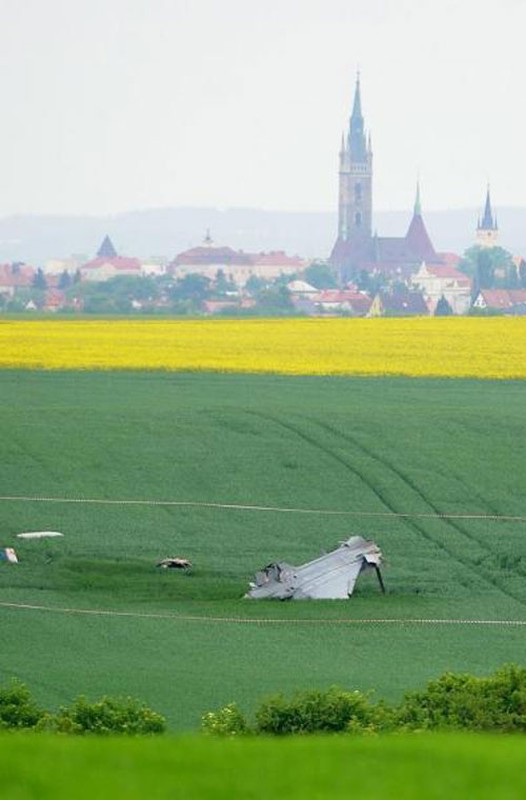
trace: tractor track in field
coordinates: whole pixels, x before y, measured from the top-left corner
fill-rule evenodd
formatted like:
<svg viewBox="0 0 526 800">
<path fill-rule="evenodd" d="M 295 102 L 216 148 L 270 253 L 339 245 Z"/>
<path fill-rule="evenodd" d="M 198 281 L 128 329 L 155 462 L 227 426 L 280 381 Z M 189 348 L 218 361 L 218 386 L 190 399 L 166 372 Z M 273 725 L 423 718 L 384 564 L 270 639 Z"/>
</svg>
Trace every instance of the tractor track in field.
<svg viewBox="0 0 526 800">
<path fill-rule="evenodd" d="M 472 542 L 493 557 L 495 552 L 481 539 L 467 530 L 458 522 L 443 516 L 436 505 L 407 474 L 388 459 L 378 454 L 355 437 L 316 419 L 305 417 L 308 421 L 337 437 L 347 442 L 373 461 L 390 471 L 430 508 L 442 522 L 453 530 L 460 536 Z M 506 595 L 526 606 L 524 598 L 503 587 L 500 581 L 483 570 L 478 569 L 476 565 L 466 559 L 452 553 L 451 555 L 465 565 L 470 567 L 475 573 Z M 522 569 L 512 568 L 509 570 L 524 578 L 526 574 Z M 416 523 L 410 522 L 413 527 L 421 528 Z"/>
<path fill-rule="evenodd" d="M 275 416 L 256 411 L 246 411 L 245 413 L 251 414 L 278 425 L 294 434 L 310 445 L 321 451 L 339 463 L 349 472 L 359 479 L 380 501 L 391 513 L 398 514 L 397 509 L 393 505 L 362 472 L 346 458 L 319 441 L 316 437 L 288 421 L 284 421 Z M 428 533 L 422 524 L 408 518 L 406 523 L 418 534 L 475 574 L 477 578 L 485 581 L 506 596 L 521 604 L 526 606 L 526 601 L 521 597 L 503 587 L 493 578 L 483 573 L 469 560 L 459 555 L 444 543 Z M 379 462 L 388 469 L 407 485 L 413 491 L 419 492 L 398 473 L 390 464 L 379 459 L 352 439 L 336 429 L 309 417 L 300 418 L 316 425 L 330 434 L 344 440 L 358 448 L 368 457 Z M 432 507 L 425 498 L 418 494 L 422 500 Z M 463 534 L 454 528 L 457 533 Z"/>
<path fill-rule="evenodd" d="M 243 625 L 252 624 L 261 626 L 270 625 L 312 626 L 321 625 L 372 625 L 376 626 L 387 625 L 412 626 L 455 626 L 522 627 L 526 627 L 526 620 L 516 619 L 428 618 L 349 618 L 342 617 L 326 618 L 228 617 L 217 616 L 176 614 L 166 612 L 146 612 L 52 606 L 37 604 L 0 601 L 0 607 L 9 610 L 29 611 L 77 616 L 155 620 L 164 620 L 174 622 L 190 622 L 239 624 Z"/>
</svg>

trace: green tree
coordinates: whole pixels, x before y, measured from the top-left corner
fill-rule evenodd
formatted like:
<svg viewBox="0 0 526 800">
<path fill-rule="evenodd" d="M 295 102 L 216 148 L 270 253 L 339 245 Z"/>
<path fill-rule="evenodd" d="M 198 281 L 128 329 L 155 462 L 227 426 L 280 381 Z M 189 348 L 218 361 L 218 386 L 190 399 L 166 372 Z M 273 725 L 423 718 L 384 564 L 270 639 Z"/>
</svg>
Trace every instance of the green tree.
<svg viewBox="0 0 526 800">
<path fill-rule="evenodd" d="M 511 255 L 508 251 L 500 247 L 487 248 L 479 245 L 475 245 L 466 250 L 459 266 L 460 270 L 473 279 L 473 296 L 477 295 L 481 288 L 514 288 L 517 284 L 517 271 Z"/>
<path fill-rule="evenodd" d="M 219 296 L 223 296 L 228 293 L 232 293 L 237 291 L 237 287 L 235 283 L 227 278 L 225 274 L 224 270 L 220 269 L 217 272 L 213 287 L 214 294 Z"/>
<path fill-rule="evenodd" d="M 195 304 L 199 304 L 210 297 L 211 293 L 211 283 L 210 279 L 202 275 L 195 273 L 191 273 L 176 281 L 169 291 L 172 300 L 179 301 L 191 301 Z"/>
<path fill-rule="evenodd" d="M 32 283 L 33 288 L 37 289 L 42 291 L 47 289 L 47 281 L 44 273 L 42 269 L 38 268 L 33 278 Z"/>
<path fill-rule="evenodd" d="M 450 304 L 443 294 L 438 301 L 434 314 L 436 316 L 450 316 L 454 313 L 452 308 Z"/>
<path fill-rule="evenodd" d="M 72 282 L 72 278 L 66 268 L 61 274 L 58 283 L 58 288 L 62 290 L 66 290 L 71 286 Z"/>
<path fill-rule="evenodd" d="M 321 261 L 314 261 L 311 265 L 304 270 L 302 276 L 305 281 L 318 289 L 326 289 L 337 288 L 337 280 L 334 271 L 327 262 Z"/>
</svg>

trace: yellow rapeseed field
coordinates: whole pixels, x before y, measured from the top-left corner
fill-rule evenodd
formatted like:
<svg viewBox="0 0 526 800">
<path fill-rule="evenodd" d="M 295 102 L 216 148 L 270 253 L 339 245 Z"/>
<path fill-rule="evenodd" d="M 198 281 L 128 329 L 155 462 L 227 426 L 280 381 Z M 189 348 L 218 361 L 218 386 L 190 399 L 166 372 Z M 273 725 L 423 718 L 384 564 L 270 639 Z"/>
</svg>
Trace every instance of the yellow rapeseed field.
<svg viewBox="0 0 526 800">
<path fill-rule="evenodd" d="M 151 369 L 273 373 L 297 375 L 384 375 L 473 377 L 484 378 L 526 378 L 526 318 L 467 318 L 357 319 L 171 320 L 95 320 L 3 321 L 0 325 L 0 366 L 5 368 L 66 369 Z"/>
</svg>

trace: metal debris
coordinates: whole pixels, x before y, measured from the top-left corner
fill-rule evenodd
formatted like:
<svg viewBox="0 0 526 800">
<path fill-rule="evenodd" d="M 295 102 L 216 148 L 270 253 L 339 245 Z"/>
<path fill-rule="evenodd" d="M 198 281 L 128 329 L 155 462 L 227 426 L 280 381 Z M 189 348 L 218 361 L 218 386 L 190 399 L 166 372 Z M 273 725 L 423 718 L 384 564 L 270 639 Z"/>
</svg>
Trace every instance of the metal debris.
<svg viewBox="0 0 526 800">
<path fill-rule="evenodd" d="M 352 536 L 333 551 L 326 554 L 317 559 L 300 566 L 294 566 L 284 562 L 272 563 L 257 573 L 245 597 L 255 599 L 346 599 L 353 594 L 356 581 L 361 573 L 370 569 L 375 569 L 382 591 L 385 591 L 380 570 L 382 559 L 382 553 L 376 544 L 359 536 Z"/>
</svg>

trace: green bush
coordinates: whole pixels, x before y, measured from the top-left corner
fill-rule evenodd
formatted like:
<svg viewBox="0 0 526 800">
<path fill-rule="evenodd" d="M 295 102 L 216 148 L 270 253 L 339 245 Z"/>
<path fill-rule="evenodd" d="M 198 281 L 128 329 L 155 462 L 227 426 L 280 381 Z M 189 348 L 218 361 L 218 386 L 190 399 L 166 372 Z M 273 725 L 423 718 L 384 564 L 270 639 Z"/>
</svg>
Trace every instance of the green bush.
<svg viewBox="0 0 526 800">
<path fill-rule="evenodd" d="M 410 729 L 461 729 L 477 731 L 499 731 L 503 732 L 526 731 L 526 669 L 513 665 L 505 665 L 490 676 L 481 678 L 465 674 L 446 673 L 436 680 L 430 682 L 424 691 L 408 693 L 395 713 L 395 726 Z"/>
<path fill-rule="evenodd" d="M 207 734 L 222 736 L 237 736 L 245 734 L 249 732 L 247 723 L 243 715 L 235 703 L 232 703 L 214 712 L 208 712 L 202 718 L 201 723 L 202 731 Z"/>
<path fill-rule="evenodd" d="M 335 686 L 325 690 L 316 690 L 297 692 L 288 700 L 281 694 L 271 697 L 262 702 L 256 712 L 256 733 L 281 735 L 285 734 L 334 733 L 345 731 L 372 730 L 386 727 L 388 714 L 384 706 L 374 706 L 367 696 L 358 691 L 345 691 Z"/>
<path fill-rule="evenodd" d="M 58 732 L 72 734 L 81 734 L 90 733 L 102 735 L 113 734 L 139 735 L 148 734 L 159 734 L 164 732 L 166 728 L 165 718 L 130 697 L 120 698 L 104 697 L 96 702 L 90 704 L 84 696 L 79 696 L 70 707 L 63 707 L 51 721 L 50 727 Z"/>
<path fill-rule="evenodd" d="M 45 712 L 36 705 L 32 698 L 28 688 L 22 683 L 14 679 L 8 686 L 0 686 L 0 730 L 11 729 L 16 729 L 33 728 L 37 727 L 46 716 Z"/>
</svg>

